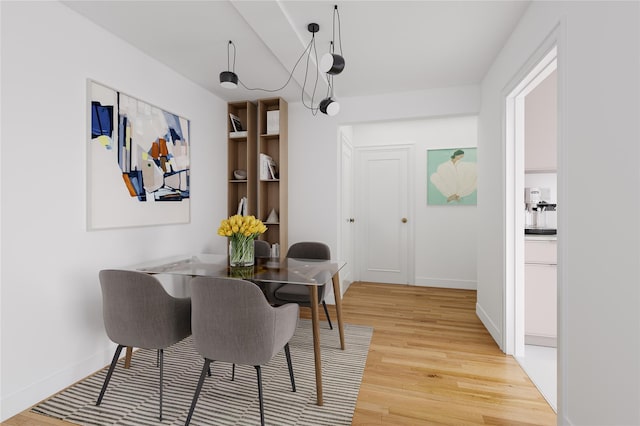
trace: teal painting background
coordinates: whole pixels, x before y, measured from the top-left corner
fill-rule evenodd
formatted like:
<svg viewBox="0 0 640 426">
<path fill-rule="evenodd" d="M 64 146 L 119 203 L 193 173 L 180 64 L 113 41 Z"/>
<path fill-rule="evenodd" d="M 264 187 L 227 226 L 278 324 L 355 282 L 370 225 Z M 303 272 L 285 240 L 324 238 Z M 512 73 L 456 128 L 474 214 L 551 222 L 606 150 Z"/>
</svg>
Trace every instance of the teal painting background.
<svg viewBox="0 0 640 426">
<path fill-rule="evenodd" d="M 464 158 L 460 161 L 467 162 L 477 163 L 477 148 L 453 148 L 447 149 L 427 150 L 427 205 L 477 205 L 477 189 L 471 194 L 463 198 L 459 201 L 447 202 L 446 198 L 433 184 L 430 178 L 432 174 L 436 172 L 439 165 L 450 160 L 451 155 L 458 149 L 464 151 Z"/>
</svg>

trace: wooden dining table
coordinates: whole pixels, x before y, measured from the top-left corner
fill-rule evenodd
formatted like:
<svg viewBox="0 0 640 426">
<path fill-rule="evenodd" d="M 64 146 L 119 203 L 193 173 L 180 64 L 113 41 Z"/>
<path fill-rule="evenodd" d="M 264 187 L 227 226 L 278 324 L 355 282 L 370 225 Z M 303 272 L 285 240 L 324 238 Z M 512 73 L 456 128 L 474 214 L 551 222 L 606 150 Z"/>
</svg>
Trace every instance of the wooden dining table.
<svg viewBox="0 0 640 426">
<path fill-rule="evenodd" d="M 327 284 L 330 279 L 333 284 L 341 350 L 345 350 L 344 327 L 342 317 L 341 294 L 339 276 L 339 272 L 345 265 L 345 261 L 290 258 L 276 259 L 256 259 L 256 264 L 252 266 L 238 267 L 230 267 L 227 255 L 209 254 L 194 254 L 160 259 L 134 265 L 126 268 L 152 274 L 166 274 L 193 277 L 198 276 L 233 278 L 242 279 L 258 283 L 265 283 L 269 282 L 287 284 L 304 285 L 309 289 L 312 324 L 317 401 L 317 405 L 323 405 L 322 370 L 318 308 L 319 304 L 317 286 Z M 127 348 L 127 354 L 125 360 L 125 368 L 130 364 L 132 348 Z"/>
</svg>

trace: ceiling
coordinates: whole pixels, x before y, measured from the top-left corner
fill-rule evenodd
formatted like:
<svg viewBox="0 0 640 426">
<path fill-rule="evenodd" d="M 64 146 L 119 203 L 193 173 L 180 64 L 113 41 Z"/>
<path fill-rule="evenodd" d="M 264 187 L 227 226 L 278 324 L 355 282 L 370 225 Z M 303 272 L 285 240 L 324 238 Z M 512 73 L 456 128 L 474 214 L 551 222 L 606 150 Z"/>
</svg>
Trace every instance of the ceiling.
<svg viewBox="0 0 640 426">
<path fill-rule="evenodd" d="M 300 100 L 305 74 L 305 56 L 294 74 L 291 84 L 276 93 L 221 88 L 219 84 L 219 73 L 227 69 L 227 42 L 232 39 L 237 49 L 235 71 L 247 87 L 279 88 L 287 81 L 290 72 L 312 37 L 306 26 L 313 21 L 321 26 L 316 38 L 317 56 L 321 56 L 328 51 L 332 35 L 333 5 L 338 4 L 345 70 L 334 78 L 336 97 L 364 96 L 386 93 L 479 84 L 529 4 L 527 1 L 192 1 L 76 1 L 62 1 L 67 6 L 194 82 L 228 101 L 280 96 L 291 102 Z M 322 75 L 314 98 L 316 103 L 326 96 L 327 87 Z M 316 74 L 312 67 L 305 91 L 311 96 Z"/>
</svg>

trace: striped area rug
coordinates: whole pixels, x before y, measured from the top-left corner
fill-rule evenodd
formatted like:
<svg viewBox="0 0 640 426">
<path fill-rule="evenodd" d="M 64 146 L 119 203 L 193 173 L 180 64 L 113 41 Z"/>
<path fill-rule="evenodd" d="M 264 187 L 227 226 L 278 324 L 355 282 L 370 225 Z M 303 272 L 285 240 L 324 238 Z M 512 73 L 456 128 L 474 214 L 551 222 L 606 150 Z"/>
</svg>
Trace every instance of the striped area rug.
<svg viewBox="0 0 640 426">
<path fill-rule="evenodd" d="M 101 406 L 97 407 L 95 403 L 106 374 L 106 368 L 33 407 L 32 411 L 80 425 L 127 425 L 131 426 L 162 425 L 184 425 L 203 363 L 202 358 L 197 354 L 191 337 L 164 351 L 164 367 L 163 422 L 158 421 L 159 372 L 156 366 L 156 351 L 139 349 L 134 353 L 131 369 L 123 369 L 122 359 L 115 370 Z M 266 425 L 350 425 L 352 419 L 373 330 L 369 327 L 345 324 L 346 351 L 341 351 L 337 327 L 330 331 L 326 323 L 320 323 L 324 406 L 316 406 L 315 375 L 311 324 L 310 320 L 300 320 L 290 346 L 297 391 L 292 393 L 284 351 L 276 355 L 269 364 L 262 367 Z M 231 381 L 231 363 L 212 363 L 212 377 L 206 378 L 191 424 L 195 426 L 234 425 L 260 424 L 256 372 L 253 366 L 236 366 L 235 381 Z"/>
</svg>

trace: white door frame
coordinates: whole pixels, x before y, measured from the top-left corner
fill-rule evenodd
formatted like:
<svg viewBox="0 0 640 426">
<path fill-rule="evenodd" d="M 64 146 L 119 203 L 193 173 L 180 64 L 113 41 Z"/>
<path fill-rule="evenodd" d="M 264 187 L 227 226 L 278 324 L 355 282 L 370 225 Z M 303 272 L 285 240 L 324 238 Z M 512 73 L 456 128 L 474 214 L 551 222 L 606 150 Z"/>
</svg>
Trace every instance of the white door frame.
<svg viewBox="0 0 640 426">
<path fill-rule="evenodd" d="M 358 195 L 358 188 L 362 188 L 360 164 L 361 156 L 367 152 L 394 151 L 406 151 L 409 160 L 407 166 L 408 179 L 407 194 L 407 215 L 408 219 L 407 226 L 407 269 L 406 274 L 408 285 L 415 285 L 415 229 L 414 225 L 415 219 L 415 188 L 414 184 L 415 168 L 413 160 L 415 148 L 413 144 L 390 144 L 392 145 L 358 146 L 355 148 L 354 165 L 354 200 L 355 198 L 354 211 L 356 217 L 354 235 L 355 233 L 354 247 L 357 269 L 354 269 L 355 280 L 361 279 L 360 271 L 363 263 L 358 254 L 362 252 L 358 245 L 363 239 L 359 237 L 366 231 L 362 229 L 363 219 L 367 213 Z"/>
<path fill-rule="evenodd" d="M 503 315 L 502 346 L 505 353 L 519 357 L 524 355 L 524 196 L 524 97 L 552 72 L 556 69 L 559 40 L 559 28 L 557 26 L 531 57 L 504 91 L 504 138 L 505 168 L 504 181 L 505 207 L 504 251 L 505 255 Z M 558 187 L 558 199 L 563 198 L 563 189 Z M 559 88 L 562 77 L 558 71 Z M 558 165 L 562 158 L 558 154 Z M 562 139 L 558 137 L 558 147 Z M 560 331 L 558 335 L 558 343 L 561 337 Z M 559 289 L 562 281 L 558 279 Z M 561 115 L 560 106 L 557 112 Z M 558 260 L 560 265 L 560 252 Z M 560 296 L 558 300 L 560 309 Z M 562 120 L 558 120 L 559 126 Z"/>
<path fill-rule="evenodd" d="M 344 294 L 352 282 L 357 280 L 357 270 L 358 266 L 355 254 L 355 224 L 351 222 L 346 223 L 355 216 L 355 203 L 353 200 L 355 194 L 354 187 L 354 179 L 355 175 L 354 170 L 354 150 L 352 142 L 341 128 L 339 132 L 339 162 L 340 166 L 339 187 L 339 209 L 338 213 L 339 233 L 338 258 L 347 261 L 347 264 L 341 273 L 341 292 Z M 344 217 L 344 193 L 345 189 L 344 182 L 344 151 L 350 152 L 350 159 L 351 179 L 349 191 L 347 195 L 351 197 L 351 209 L 349 218 Z M 350 241 L 346 241 L 347 236 L 341 231 L 345 225 L 351 227 Z M 350 253 L 345 253 L 346 248 L 350 247 Z"/>
<path fill-rule="evenodd" d="M 505 184 L 506 206 L 505 253 L 506 282 L 505 295 L 505 352 L 517 357 L 524 356 L 525 345 L 524 340 L 525 331 L 524 318 L 524 227 L 524 143 L 525 97 L 557 68 L 557 50 L 554 45 L 517 85 L 506 98 L 505 122 L 506 132 L 506 179 Z"/>
</svg>

